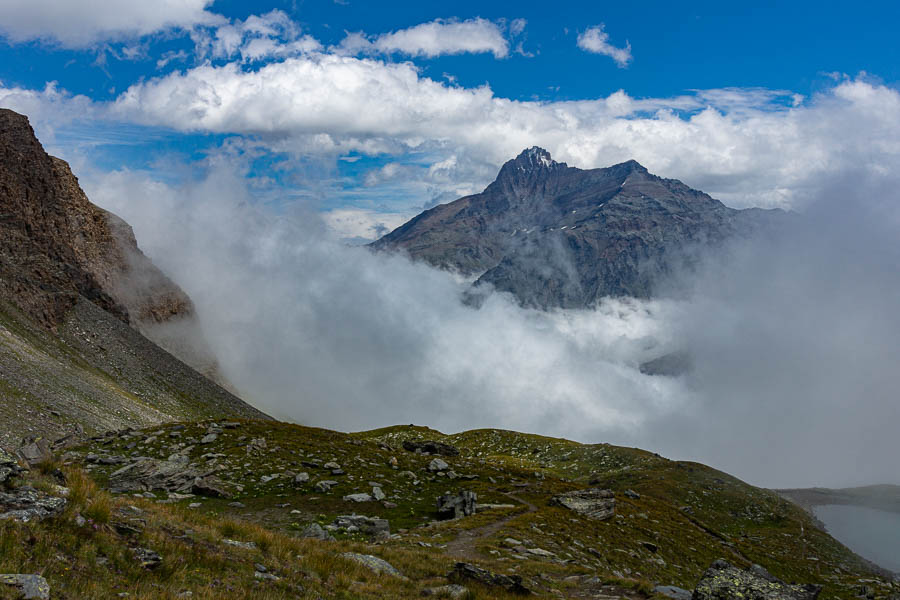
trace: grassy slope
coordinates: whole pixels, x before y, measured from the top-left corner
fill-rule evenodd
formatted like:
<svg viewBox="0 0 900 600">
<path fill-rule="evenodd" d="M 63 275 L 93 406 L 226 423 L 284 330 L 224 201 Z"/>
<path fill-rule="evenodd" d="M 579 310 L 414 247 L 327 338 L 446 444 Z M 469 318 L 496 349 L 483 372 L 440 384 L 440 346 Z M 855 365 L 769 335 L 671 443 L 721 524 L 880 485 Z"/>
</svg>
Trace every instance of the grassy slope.
<svg viewBox="0 0 900 600">
<path fill-rule="evenodd" d="M 128 539 L 105 527 L 83 531 L 72 524 L 72 511 L 59 522 L 27 526 L 3 525 L 2 572 L 44 572 L 54 587 L 76 597 L 94 585 L 109 593 L 136 583 L 144 587 L 144 596 L 166 598 L 188 589 L 197 597 L 218 597 L 225 585 L 231 597 L 293 597 L 290 586 L 303 585 L 309 597 L 416 597 L 423 586 L 439 584 L 456 559 L 443 548 L 463 532 L 512 516 L 494 533 L 473 539 L 466 552 L 467 559 L 498 572 L 520 574 L 537 592 L 575 597 L 588 592 L 585 574 L 629 589 L 618 592 L 634 596 L 658 583 L 691 588 L 712 560 L 722 557 L 742 566 L 756 561 L 786 580 L 825 584 L 824 598 L 853 598 L 861 580 L 875 578 L 862 561 L 816 527 L 802 510 L 770 491 L 754 488 L 703 465 L 671 461 L 641 450 L 602 445 L 583 445 L 568 441 L 495 430 L 479 430 L 448 436 L 422 428 L 403 426 L 352 434 L 271 422 L 243 421 L 239 429 L 225 430 L 213 444 L 197 445 L 188 453 L 196 463 L 205 454 L 219 452 L 220 478 L 245 490 L 236 496 L 246 507 L 231 508 L 226 500 L 189 498 L 170 505 L 126 496 L 112 502 L 141 507 L 149 525 L 138 541 L 165 556 L 163 569 L 145 573 L 127 561 Z M 397 538 L 374 545 L 355 535 L 338 535 L 339 542 L 318 542 L 294 538 L 310 520 L 328 524 L 336 515 L 354 513 L 387 517 Z M 77 450 L 112 455 L 166 456 L 193 444 L 206 432 L 206 424 L 188 424 L 179 440 L 168 437 L 169 425 L 149 445 L 139 437 L 112 438 Z M 607 522 L 590 521 L 547 503 L 553 493 L 585 487 L 591 478 L 616 491 L 617 517 Z M 449 480 L 426 473 L 431 458 L 402 451 L 402 440 L 422 437 L 450 442 L 462 450 L 459 457 L 444 458 L 457 473 L 478 475 L 474 481 Z M 514 504 L 515 508 L 491 510 L 459 521 L 433 523 L 435 498 L 442 492 L 472 488 L 482 503 Z M 373 575 L 344 561 L 338 554 L 348 549 L 383 556 L 411 578 L 407 583 Z M 380 482 L 395 509 L 376 503 L 343 502 L 344 494 L 370 491 L 369 481 Z M 552 551 L 556 557 L 517 558 L 502 540 L 513 536 L 527 547 Z M 255 582 L 252 563 L 260 562 L 286 577 L 277 583 Z M 308 471 L 311 483 L 296 487 L 286 475 L 261 484 L 260 476 Z M 249 551 L 223 547 L 221 537 L 256 540 L 261 549 Z M 323 463 L 335 459 L 347 474 L 339 475 L 302 465 L 302 461 Z M 317 493 L 312 486 L 320 479 L 335 479 L 341 483 L 328 493 Z M 264 437 L 267 448 L 262 452 L 247 452 L 248 441 Z M 113 467 L 96 467 L 91 476 L 102 485 Z M 79 461 L 73 454 L 72 477 L 79 480 Z M 111 559 L 106 565 L 96 565 L 97 551 Z M 621 495 L 627 488 L 640 493 L 639 500 Z M 875 584 L 881 596 L 888 594 L 887 583 Z M 494 592 L 481 591 L 481 598 L 501 597 Z M 411 471 L 420 482 L 416 485 L 403 472 Z M 659 548 L 653 553 L 643 542 L 651 542 Z M 537 507 L 531 513 L 520 500 Z M 200 501 L 200 508 L 190 509 L 187 504 Z"/>
</svg>

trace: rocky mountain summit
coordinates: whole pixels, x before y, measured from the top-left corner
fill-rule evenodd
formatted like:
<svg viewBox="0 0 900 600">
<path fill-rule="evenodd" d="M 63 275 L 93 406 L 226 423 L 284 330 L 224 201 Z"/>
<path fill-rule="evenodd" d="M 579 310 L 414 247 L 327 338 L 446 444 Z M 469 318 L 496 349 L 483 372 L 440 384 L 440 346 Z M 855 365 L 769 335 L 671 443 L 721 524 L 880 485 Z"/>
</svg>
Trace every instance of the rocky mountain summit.
<svg viewBox="0 0 900 600">
<path fill-rule="evenodd" d="M 590 306 L 605 296 L 650 297 L 666 275 L 695 261 L 696 254 L 738 235 L 746 235 L 779 221 L 785 213 L 757 209 L 735 210 L 677 180 L 658 177 L 633 160 L 606 168 L 584 170 L 554 161 L 547 151 L 534 146 L 503 165 L 496 179 L 483 192 L 429 209 L 371 245 L 374 249 L 404 251 L 414 258 L 474 279 L 477 288 L 488 284 L 498 290 L 512 293 L 524 306 L 577 308 Z"/>
<path fill-rule="evenodd" d="M 43 325 L 54 330 L 62 323 L 71 308 L 83 297 L 133 327 L 203 371 L 215 372 L 215 357 L 197 335 L 173 337 L 171 328 L 160 327 L 176 323 L 184 328 L 196 328 L 194 306 L 187 294 L 158 269 L 139 249 L 132 228 L 117 216 L 94 205 L 89 201 L 67 163 L 46 153 L 34 133 L 26 117 L 7 109 L 0 109 L 0 292 Z"/>
</svg>

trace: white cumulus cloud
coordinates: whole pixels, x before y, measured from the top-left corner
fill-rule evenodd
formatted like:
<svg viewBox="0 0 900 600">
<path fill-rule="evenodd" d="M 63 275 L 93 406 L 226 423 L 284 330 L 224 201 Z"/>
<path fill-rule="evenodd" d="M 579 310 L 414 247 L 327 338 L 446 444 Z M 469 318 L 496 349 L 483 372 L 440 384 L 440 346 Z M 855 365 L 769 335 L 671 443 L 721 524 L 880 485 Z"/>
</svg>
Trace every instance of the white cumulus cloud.
<svg viewBox="0 0 900 600">
<path fill-rule="evenodd" d="M 604 24 L 588 28 L 576 38 L 578 47 L 585 51 L 608 56 L 613 59 L 620 68 L 627 67 L 632 60 L 631 45 L 626 40 L 626 45 L 620 48 L 613 45 L 609 42 L 609 35 L 604 29 Z"/>
</svg>

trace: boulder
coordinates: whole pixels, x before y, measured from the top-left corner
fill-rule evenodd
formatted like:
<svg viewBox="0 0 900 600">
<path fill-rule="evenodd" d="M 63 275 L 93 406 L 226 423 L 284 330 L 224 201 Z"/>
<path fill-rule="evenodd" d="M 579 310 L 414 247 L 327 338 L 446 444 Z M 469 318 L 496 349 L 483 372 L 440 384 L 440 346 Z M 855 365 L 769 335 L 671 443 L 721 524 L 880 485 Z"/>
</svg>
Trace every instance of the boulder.
<svg viewBox="0 0 900 600">
<path fill-rule="evenodd" d="M 408 579 L 402 573 L 383 559 L 373 556 L 350 552 L 342 553 L 343 557 L 363 565 L 370 570 L 377 574 L 384 574 L 403 579 Z"/>
<path fill-rule="evenodd" d="M 497 574 L 468 563 L 458 562 L 448 576 L 451 581 L 458 583 L 462 581 L 475 581 L 487 586 L 496 587 L 500 587 L 513 594 L 522 595 L 530 595 L 531 591 L 522 585 L 522 577 L 515 575 L 511 575 Z"/>
<path fill-rule="evenodd" d="M 554 496 L 551 500 L 551 504 L 559 505 L 592 519 L 605 520 L 612 518 L 615 513 L 615 499 L 612 491 L 596 488 L 590 488 L 583 490 L 578 490 Z"/>
<path fill-rule="evenodd" d="M 403 441 L 403 448 L 409 452 L 447 456 L 455 456 L 459 455 L 459 450 L 455 447 L 451 445 L 431 440 L 418 440 L 416 441 Z"/>
<path fill-rule="evenodd" d="M 428 467 L 428 471 L 433 472 L 440 472 L 445 471 L 449 469 L 449 465 L 444 461 L 438 458 L 435 458 L 429 463 Z"/>
<path fill-rule="evenodd" d="M 0 574 L 0 583 L 5 587 L 11 587 L 17 589 L 19 597 L 25 600 L 48 600 L 50 597 L 50 587 L 45 578 L 39 575 L 31 574 Z"/>
<path fill-rule="evenodd" d="M 454 519 L 475 514 L 476 508 L 477 495 L 473 491 L 464 490 L 456 494 L 446 494 L 437 498 L 437 510 L 439 517 L 447 519 Z"/>
<path fill-rule="evenodd" d="M 745 570 L 736 567 L 724 560 L 720 559 L 712 564 L 703 575 L 692 595 L 693 600 L 816 600 L 822 589 L 820 585 L 806 584 L 788 584 L 774 577 L 763 568 L 757 565 Z"/>
<path fill-rule="evenodd" d="M 52 458 L 52 452 L 49 443 L 45 438 L 40 437 L 38 438 L 27 438 L 23 441 L 23 445 L 16 450 L 16 455 L 26 464 L 30 467 L 33 467 Z"/>
</svg>

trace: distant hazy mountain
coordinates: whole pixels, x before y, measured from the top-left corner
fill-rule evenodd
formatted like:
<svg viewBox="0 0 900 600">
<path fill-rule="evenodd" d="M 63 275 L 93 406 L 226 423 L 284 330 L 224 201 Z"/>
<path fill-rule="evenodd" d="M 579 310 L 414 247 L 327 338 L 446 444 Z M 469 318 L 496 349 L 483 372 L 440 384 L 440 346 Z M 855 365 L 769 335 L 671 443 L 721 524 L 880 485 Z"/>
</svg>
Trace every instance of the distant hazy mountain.
<svg viewBox="0 0 900 600">
<path fill-rule="evenodd" d="M 737 234 L 743 234 L 785 215 L 782 211 L 736 210 L 676 180 L 654 176 L 634 160 L 602 169 L 581 170 L 553 160 L 547 151 L 534 146 L 503 165 L 496 180 L 480 193 L 429 209 L 371 245 L 378 250 L 403 250 L 413 258 L 474 278 L 477 286 L 488 282 L 499 290 L 510 292 L 525 306 L 574 308 L 590 306 L 604 296 L 650 297 L 663 276 L 683 264 L 689 264 L 698 251 L 714 246 Z"/>
</svg>

